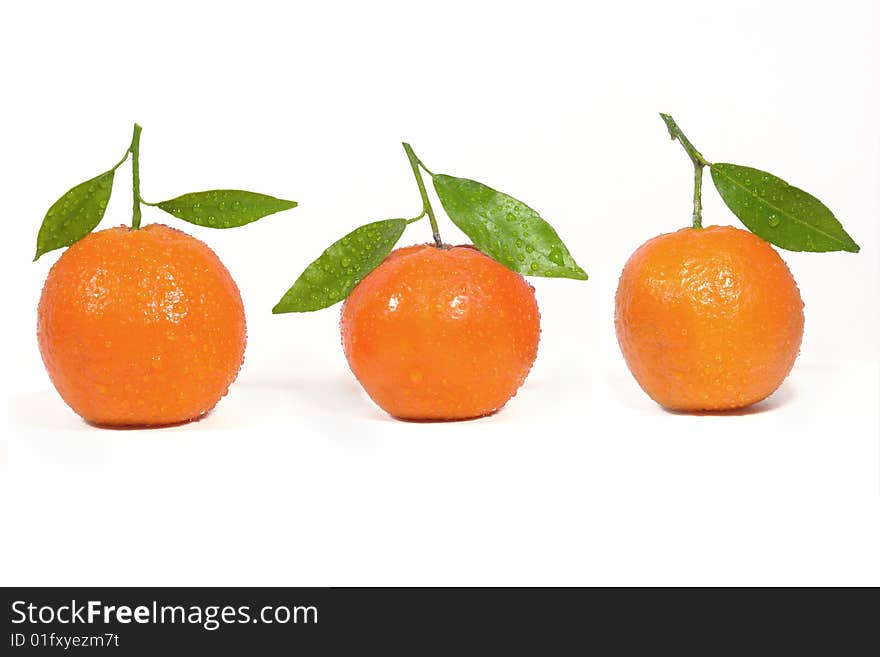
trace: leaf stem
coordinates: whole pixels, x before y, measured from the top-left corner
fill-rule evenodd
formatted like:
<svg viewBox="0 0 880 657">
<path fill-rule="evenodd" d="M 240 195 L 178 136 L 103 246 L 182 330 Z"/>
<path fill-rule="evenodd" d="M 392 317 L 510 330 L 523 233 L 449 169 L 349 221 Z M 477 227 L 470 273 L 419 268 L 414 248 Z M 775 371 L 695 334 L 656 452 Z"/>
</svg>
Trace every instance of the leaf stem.
<svg viewBox="0 0 880 657">
<path fill-rule="evenodd" d="M 427 214 L 430 222 L 436 247 L 443 248 L 443 243 L 439 231 L 434 212 L 429 200 L 426 189 L 419 167 L 421 166 L 424 170 L 430 174 L 428 170 L 420 161 L 409 144 L 404 142 L 403 146 L 412 168 L 419 190 L 423 204 L 423 215 Z"/>
<path fill-rule="evenodd" d="M 668 114 L 660 113 L 661 118 L 664 120 L 671 138 L 679 141 L 693 163 L 694 167 L 694 178 L 693 211 L 692 226 L 696 229 L 702 228 L 702 211 L 701 198 L 702 178 L 703 168 L 711 165 L 693 145 L 680 129 L 672 117 Z"/>
<path fill-rule="evenodd" d="M 131 228 L 135 230 L 139 229 L 141 221 L 139 167 L 139 142 L 142 129 L 136 122 L 134 126 L 132 139 L 129 151 L 132 156 L 132 172 L 133 194 L 133 210 Z"/>
<path fill-rule="evenodd" d="M 130 153 L 130 148 L 131 147 L 127 148 L 123 157 L 112 167 L 111 171 L 115 171 L 127 160 Z"/>
<path fill-rule="evenodd" d="M 424 210 L 417 216 L 406 220 L 407 225 L 414 223 L 422 219 L 426 214 L 425 210 Z"/>
</svg>

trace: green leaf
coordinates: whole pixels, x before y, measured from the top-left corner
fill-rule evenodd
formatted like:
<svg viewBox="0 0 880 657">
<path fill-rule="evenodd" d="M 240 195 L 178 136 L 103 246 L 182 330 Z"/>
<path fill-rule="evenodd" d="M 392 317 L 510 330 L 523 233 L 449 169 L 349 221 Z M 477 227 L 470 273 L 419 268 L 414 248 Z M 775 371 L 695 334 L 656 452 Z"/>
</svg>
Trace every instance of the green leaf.
<svg viewBox="0 0 880 657">
<path fill-rule="evenodd" d="M 436 191 L 446 212 L 452 220 L 473 242 L 478 249 L 511 269 L 524 275 L 567 278 L 586 280 L 588 276 L 577 264 L 555 230 L 532 209 L 520 201 L 475 181 L 441 174 L 432 175 Z"/>
<path fill-rule="evenodd" d="M 178 218 L 199 226 L 221 229 L 243 226 L 271 214 L 296 207 L 298 203 L 252 192 L 239 190 L 211 190 L 185 194 L 176 198 L 155 204 L 163 210 Z"/>
<path fill-rule="evenodd" d="M 272 313 L 304 312 L 313 311 L 328 307 L 346 298 L 359 282 L 385 259 L 399 239 L 408 223 L 404 218 L 378 221 L 359 227 L 327 248 L 319 257 L 306 268 L 293 285 L 273 309 Z"/>
<path fill-rule="evenodd" d="M 114 170 L 110 170 L 75 186 L 58 199 L 50 208 L 44 218 L 38 233 L 35 261 L 44 254 L 53 250 L 69 246 L 89 234 L 100 222 L 105 212 L 112 189 Z"/>
<path fill-rule="evenodd" d="M 848 234 L 830 210 L 817 198 L 773 175 L 757 169 L 726 163 L 711 164 L 712 179 L 724 202 L 751 232 L 781 248 L 794 251 L 826 252 L 831 251 L 859 252 L 860 248 Z"/>
</svg>

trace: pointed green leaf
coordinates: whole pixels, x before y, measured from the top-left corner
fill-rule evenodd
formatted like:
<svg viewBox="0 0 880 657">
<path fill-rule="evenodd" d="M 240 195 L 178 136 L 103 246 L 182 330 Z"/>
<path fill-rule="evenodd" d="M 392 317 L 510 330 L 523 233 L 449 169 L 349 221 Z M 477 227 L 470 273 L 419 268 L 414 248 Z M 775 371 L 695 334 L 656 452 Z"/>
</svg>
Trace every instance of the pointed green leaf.
<svg viewBox="0 0 880 657">
<path fill-rule="evenodd" d="M 859 247 L 843 228 L 841 224 L 823 203 L 808 193 L 769 173 L 753 168 L 725 163 L 711 164 L 712 179 L 724 202 L 751 232 L 781 248 L 794 251 L 826 252 L 831 251 L 859 252 Z"/>
<path fill-rule="evenodd" d="M 327 248 L 319 257 L 306 268 L 293 285 L 273 309 L 272 313 L 307 312 L 325 308 L 345 299 L 361 280 L 383 261 L 400 238 L 407 224 L 404 218 L 378 221 L 359 227 Z"/>
<path fill-rule="evenodd" d="M 586 280 L 588 276 L 577 264 L 555 230 L 532 209 L 520 201 L 473 180 L 438 174 L 433 176 L 434 186 L 446 212 L 452 220 L 473 242 L 478 249 L 511 269 L 524 275 L 567 278 Z"/>
<path fill-rule="evenodd" d="M 38 234 L 35 260 L 47 252 L 70 245 L 88 235 L 100 222 L 105 212 L 112 189 L 114 170 L 110 170 L 80 184 L 69 190 L 52 205 L 43 220 Z"/>
<path fill-rule="evenodd" d="M 222 229 L 242 226 L 272 214 L 296 207 L 298 203 L 252 192 L 239 190 L 212 190 L 200 192 L 190 193 L 156 204 L 160 208 L 178 218 L 190 223 L 206 227 Z"/>
</svg>

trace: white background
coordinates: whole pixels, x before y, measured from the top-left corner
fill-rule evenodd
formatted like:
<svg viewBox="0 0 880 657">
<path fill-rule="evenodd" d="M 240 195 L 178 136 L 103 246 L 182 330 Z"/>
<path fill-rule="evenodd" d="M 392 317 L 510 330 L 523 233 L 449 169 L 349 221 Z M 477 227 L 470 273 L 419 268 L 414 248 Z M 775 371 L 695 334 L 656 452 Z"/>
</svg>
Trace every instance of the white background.
<svg viewBox="0 0 880 657">
<path fill-rule="evenodd" d="M 9 3 L 0 12 L 3 293 L 3 382 L 8 428 L 0 446 L 0 583 L 36 585 L 615 584 L 880 584 L 880 452 L 878 448 L 878 231 L 880 164 L 879 11 L 875 2 L 610 3 L 530 2 L 374 2 L 362 3 Z M 217 186 L 245 188 L 298 200 L 301 207 L 231 232 L 180 226 L 214 247 L 240 285 L 250 323 L 246 363 L 228 397 L 203 422 L 161 431 L 110 431 L 88 427 L 63 404 L 44 373 L 35 338 L 36 303 L 55 252 L 31 264 L 38 225 L 50 204 L 69 187 L 112 166 L 126 149 L 134 119 L 142 123 L 142 193 L 150 201 Z M 270 309 L 307 263 L 333 240 L 368 220 L 418 214 L 419 197 L 400 143 L 405 138 L 433 171 L 474 178 L 519 197 L 547 217 L 591 276 L 590 281 L 535 280 L 544 323 L 539 358 L 522 392 L 495 417 L 459 424 L 410 424 L 391 420 L 370 402 L 347 369 L 338 334 L 338 308 L 308 315 L 271 316 Z M 613 328 L 613 297 L 621 267 L 639 243 L 689 223 L 692 168 L 678 145 L 670 141 L 657 111 L 669 111 L 708 158 L 764 168 L 819 196 L 863 247 L 860 254 L 785 254 L 806 302 L 806 336 L 793 374 L 772 399 L 737 416 L 685 416 L 663 412 L 638 389 L 619 354 Z M 121 169 L 103 227 L 130 221 L 128 165 Z M 705 223 L 736 223 L 706 179 Z M 427 224 L 408 228 L 401 244 L 428 240 Z M 463 241 L 444 216 L 441 229 L 448 241 Z M 144 222 L 177 220 L 148 207 Z"/>
</svg>

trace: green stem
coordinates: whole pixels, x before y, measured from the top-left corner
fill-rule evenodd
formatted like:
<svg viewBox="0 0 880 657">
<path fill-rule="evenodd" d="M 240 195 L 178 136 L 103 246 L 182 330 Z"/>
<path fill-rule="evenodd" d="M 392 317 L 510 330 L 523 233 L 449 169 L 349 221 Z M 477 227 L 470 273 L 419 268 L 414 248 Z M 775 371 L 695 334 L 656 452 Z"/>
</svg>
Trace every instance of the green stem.
<svg viewBox="0 0 880 657">
<path fill-rule="evenodd" d="M 140 125 L 134 124 L 133 136 L 129 150 L 132 156 L 133 205 L 133 211 L 131 227 L 133 231 L 139 229 L 141 221 L 141 206 L 139 172 L 139 142 L 142 129 Z"/>
<path fill-rule="evenodd" d="M 128 158 L 130 154 L 130 147 L 128 147 L 125 152 L 124 156 L 113 166 L 111 170 L 115 172 Z"/>
<path fill-rule="evenodd" d="M 426 214 L 425 210 L 424 210 L 417 216 L 406 220 L 407 225 L 414 223 L 421 220 Z"/>
<path fill-rule="evenodd" d="M 665 122 L 670 135 L 673 140 L 678 140 L 681 144 L 693 163 L 694 167 L 694 179 L 693 212 L 692 224 L 695 229 L 702 228 L 702 216 L 701 193 L 703 168 L 711 165 L 693 145 L 684 134 L 670 115 L 661 113 L 660 116 Z"/>
<path fill-rule="evenodd" d="M 419 189 L 423 204 L 423 214 L 427 214 L 431 225 L 436 248 L 443 248 L 443 243 L 440 236 L 436 218 L 428 197 L 426 188 L 419 167 L 421 167 L 428 171 L 416 155 L 411 147 L 408 143 L 403 143 L 403 146 L 411 165 Z"/>
<path fill-rule="evenodd" d="M 693 208 L 692 227 L 696 229 L 702 228 L 702 215 L 701 194 L 703 167 L 704 166 L 695 164 L 694 171 L 694 183 Z"/>
</svg>

